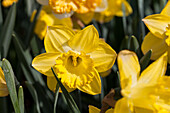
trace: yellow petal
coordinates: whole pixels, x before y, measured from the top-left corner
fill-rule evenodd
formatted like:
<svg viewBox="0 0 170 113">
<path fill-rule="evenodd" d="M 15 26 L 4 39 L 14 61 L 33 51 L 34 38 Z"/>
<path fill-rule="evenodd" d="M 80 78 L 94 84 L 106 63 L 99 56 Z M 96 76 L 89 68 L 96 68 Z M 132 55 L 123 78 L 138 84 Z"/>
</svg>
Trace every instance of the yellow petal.
<svg viewBox="0 0 170 113">
<path fill-rule="evenodd" d="M 32 62 L 32 66 L 38 71 L 43 74 L 47 75 L 48 76 L 54 76 L 51 70 L 51 67 L 55 65 L 56 64 L 55 60 L 57 59 L 60 54 L 61 56 L 61 53 L 44 53 L 42 54 L 41 54 L 35 57 Z"/>
<path fill-rule="evenodd" d="M 66 18 L 60 19 L 56 18 L 52 12 L 51 11 L 50 7 L 46 6 L 43 6 L 43 7 L 37 20 L 36 23 L 34 31 L 42 41 L 43 37 L 44 39 L 47 30 L 47 26 L 56 25 L 64 25 L 69 27 L 72 28 L 72 22 L 70 18 Z M 35 12 L 34 10 L 33 14 L 33 16 Z"/>
<path fill-rule="evenodd" d="M 94 14 L 94 12 L 87 12 L 89 13 L 85 13 L 79 14 L 81 13 L 75 13 L 74 15 L 81 20 L 84 24 L 88 24 L 92 21 Z"/>
<path fill-rule="evenodd" d="M 105 112 L 108 113 L 114 113 L 114 109 L 110 108 L 112 109 L 109 109 Z"/>
<path fill-rule="evenodd" d="M 161 39 L 155 36 L 151 33 L 149 32 L 145 37 L 142 44 L 141 48 L 143 53 L 145 54 L 146 53 L 151 49 L 152 49 L 152 52 L 151 59 L 154 60 L 158 59 L 160 56 L 168 50 L 168 47 L 164 40 L 165 39 Z"/>
<path fill-rule="evenodd" d="M 167 4 L 166 5 L 162 11 L 161 14 L 164 14 L 170 16 L 170 0 L 168 0 Z"/>
<path fill-rule="evenodd" d="M 140 67 L 137 56 L 135 53 L 127 50 L 125 50 L 121 51 L 118 55 L 118 64 L 120 76 L 120 80 L 121 86 L 122 89 L 129 88 L 135 85 L 136 85 L 138 77 L 140 73 Z"/>
<path fill-rule="evenodd" d="M 100 113 L 100 109 L 97 108 L 91 105 L 87 106 L 89 107 L 89 113 Z"/>
<path fill-rule="evenodd" d="M 129 108 L 128 102 L 126 98 L 124 96 L 122 99 L 118 100 L 116 104 L 114 109 L 114 113 L 132 113 Z"/>
<path fill-rule="evenodd" d="M 132 14 L 133 11 L 130 5 L 127 1 L 123 1 L 122 3 L 124 3 L 126 13 L 124 14 L 127 16 L 131 14 Z M 123 15 L 122 5 L 121 8 L 114 14 L 117 16 L 118 16 L 122 17 Z"/>
<path fill-rule="evenodd" d="M 165 75 L 166 70 L 167 66 L 167 60 L 168 60 L 167 56 L 167 52 L 165 53 L 157 60 L 150 65 L 142 72 L 140 77 L 138 81 L 138 85 L 148 85 L 146 86 L 150 85 L 153 85 L 157 83 L 161 76 Z"/>
<path fill-rule="evenodd" d="M 77 86 L 78 89 L 84 92 L 92 95 L 96 95 L 101 93 L 101 82 L 100 77 L 97 72 L 96 70 L 94 73 L 93 71 L 94 75 L 94 76 L 92 80 L 89 84 L 87 84 L 84 86 Z"/>
<path fill-rule="evenodd" d="M 92 25 L 91 25 L 87 27 L 77 33 L 74 37 L 75 38 L 70 39 L 68 43 L 69 46 L 73 49 L 80 52 L 80 51 L 84 51 L 82 52 L 88 53 L 94 50 L 98 45 L 99 37 L 98 32 L 94 26 Z"/>
<path fill-rule="evenodd" d="M 45 49 L 47 53 L 61 52 L 65 52 L 65 51 L 62 46 L 68 42 L 68 40 L 74 36 L 74 31 L 72 31 L 72 29 L 68 27 L 59 25 L 57 26 L 49 26 L 47 29 L 47 33 L 45 37 L 44 43 L 45 45 Z"/>
<path fill-rule="evenodd" d="M 93 52 L 89 53 L 90 56 L 93 60 L 94 61 L 94 65 L 98 72 L 103 72 L 109 70 L 113 65 L 115 61 L 117 55 L 115 51 L 106 43 L 102 40 L 99 40 L 99 45 Z"/>
<path fill-rule="evenodd" d="M 55 92 L 56 89 L 57 81 L 55 77 L 47 77 L 47 85 L 48 87 L 51 91 Z M 63 84 L 66 89 L 68 92 L 71 92 L 76 89 L 74 88 L 69 88 L 64 84 Z M 59 90 L 61 94 L 62 92 L 61 88 L 60 90 Z"/>
<path fill-rule="evenodd" d="M 170 16 L 159 14 L 156 14 L 148 16 L 143 19 L 142 19 L 152 34 L 158 37 L 163 39 L 165 35 L 166 30 L 166 26 L 167 28 L 169 23 L 170 25 Z"/>
<path fill-rule="evenodd" d="M 8 95 L 9 94 L 8 89 L 6 83 L 5 77 L 1 67 L 0 68 L 0 97 L 3 97 Z"/>
</svg>

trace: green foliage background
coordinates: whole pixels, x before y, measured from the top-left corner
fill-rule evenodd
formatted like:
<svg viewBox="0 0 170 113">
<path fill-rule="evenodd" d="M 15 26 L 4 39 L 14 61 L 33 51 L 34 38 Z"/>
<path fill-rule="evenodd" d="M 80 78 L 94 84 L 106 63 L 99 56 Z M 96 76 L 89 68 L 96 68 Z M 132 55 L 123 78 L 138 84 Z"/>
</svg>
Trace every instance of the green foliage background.
<svg viewBox="0 0 170 113">
<path fill-rule="evenodd" d="M 1 61 L 4 57 L 9 60 L 3 60 L 0 64 L 3 68 L 7 70 L 5 74 L 10 74 L 11 78 L 7 79 L 10 81 L 14 81 L 8 87 L 8 89 L 12 87 L 11 91 L 10 96 L 4 97 L 0 97 L 0 113 L 11 113 L 15 111 L 17 113 L 51 113 L 55 111 L 58 113 L 66 113 L 71 112 L 69 108 L 63 93 L 58 94 L 58 93 L 55 94 L 48 89 L 46 83 L 46 76 L 43 76 L 38 72 L 31 66 L 32 59 L 36 56 L 45 51 L 43 43 L 33 32 L 36 20 L 41 7 L 35 0 L 19 0 L 18 4 L 13 4 L 10 8 L 5 8 L 0 4 L 0 55 Z M 105 39 L 108 44 L 110 44 L 117 53 L 123 49 L 128 49 L 136 52 L 139 58 L 143 58 L 140 62 L 142 69 L 143 69 L 148 65 L 151 52 L 147 52 L 149 53 L 144 58 L 140 48 L 143 38 L 147 34 L 148 30 L 145 26 L 142 20 L 145 16 L 160 12 L 166 4 L 167 0 L 127 0 L 131 5 L 133 9 L 133 14 L 127 17 L 114 17 L 110 22 L 102 24 L 99 23 L 94 20 L 90 23 L 94 25 L 98 29 L 100 36 Z M 99 108 L 101 107 L 101 102 L 104 96 L 113 88 L 118 88 L 120 87 L 119 83 L 117 63 L 113 67 L 110 75 L 102 79 L 102 94 L 94 96 L 86 94 L 77 90 L 71 93 L 72 96 L 75 101 L 81 112 L 85 113 L 88 112 L 88 105 L 93 105 Z M 30 18 L 32 13 L 34 9 L 37 9 L 37 13 L 35 17 L 33 22 L 30 22 Z M 56 108 L 54 103 L 56 100 Z M 9 68 L 11 64 L 12 68 Z M 117 100 L 120 97 L 116 97 Z M 18 111 L 16 110 L 21 109 Z M 22 110 L 25 109 L 25 111 Z"/>
</svg>

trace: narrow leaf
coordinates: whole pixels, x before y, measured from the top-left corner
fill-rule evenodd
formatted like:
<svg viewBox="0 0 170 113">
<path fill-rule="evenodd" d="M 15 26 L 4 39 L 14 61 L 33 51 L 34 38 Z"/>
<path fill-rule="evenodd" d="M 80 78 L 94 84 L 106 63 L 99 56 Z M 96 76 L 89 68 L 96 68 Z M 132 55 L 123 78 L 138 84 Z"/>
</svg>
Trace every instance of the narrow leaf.
<svg viewBox="0 0 170 113">
<path fill-rule="evenodd" d="M 153 50 L 149 50 L 140 60 L 141 71 L 142 71 L 146 68 L 149 63 L 151 57 L 152 51 Z"/>
<path fill-rule="evenodd" d="M 11 40 L 12 33 L 14 28 L 16 15 L 16 3 L 14 3 L 11 7 L 9 11 L 3 27 L 0 35 L 0 42 L 1 48 L 0 52 L 1 51 L 4 53 L 2 54 L 4 58 L 5 57 L 7 56 L 7 55 Z"/>
<path fill-rule="evenodd" d="M 18 95 L 18 97 L 19 105 L 21 113 L 24 113 L 24 98 L 23 89 L 21 85 L 19 88 Z"/>
<path fill-rule="evenodd" d="M 4 73 L 8 89 L 11 100 L 15 111 L 15 113 L 21 113 L 20 110 L 20 109 L 17 96 L 16 90 L 14 77 L 14 73 L 12 69 L 11 64 L 8 62 L 9 61 L 4 58 L 2 61 L 2 66 Z"/>
<path fill-rule="evenodd" d="M 61 89 L 67 102 L 68 106 L 69 106 L 71 111 L 73 112 L 71 113 L 80 113 L 80 111 L 72 97 L 65 88 L 61 82 L 60 79 L 59 80 L 53 69 L 52 67 L 51 69 Z"/>
<path fill-rule="evenodd" d="M 59 91 L 59 84 L 57 84 L 56 87 L 55 97 L 54 106 L 54 113 L 56 113 L 56 107 L 58 99 Z"/>
<path fill-rule="evenodd" d="M 34 100 L 36 104 L 37 113 L 42 113 L 40 111 L 40 107 L 37 93 L 35 89 L 32 84 L 28 83 L 30 82 L 25 82 Z"/>
<path fill-rule="evenodd" d="M 0 32 L 2 27 L 3 21 L 3 17 L 2 13 L 1 2 L 0 3 Z"/>
<path fill-rule="evenodd" d="M 126 16 L 126 11 L 124 3 L 122 3 L 123 18 L 122 17 L 123 21 L 123 27 L 125 35 L 127 35 L 127 29 Z"/>
</svg>

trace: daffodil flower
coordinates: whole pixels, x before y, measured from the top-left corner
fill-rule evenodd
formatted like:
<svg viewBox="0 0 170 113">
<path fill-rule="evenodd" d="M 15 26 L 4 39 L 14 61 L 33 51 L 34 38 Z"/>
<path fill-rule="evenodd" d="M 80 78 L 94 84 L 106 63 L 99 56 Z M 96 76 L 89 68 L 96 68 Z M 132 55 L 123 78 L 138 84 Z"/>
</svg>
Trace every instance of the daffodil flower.
<svg viewBox="0 0 170 113">
<path fill-rule="evenodd" d="M 45 5 L 49 5 L 55 14 L 56 17 L 63 18 L 69 17 L 74 13 L 72 12 L 82 13 L 86 13 L 90 11 L 94 11 L 96 7 L 100 5 L 101 1 L 102 0 L 37 0 L 40 4 Z"/>
<path fill-rule="evenodd" d="M 89 105 L 89 113 L 100 113 L 101 110 L 93 106 Z M 108 109 L 105 113 L 114 113 L 114 109 L 110 108 L 112 109 Z"/>
<path fill-rule="evenodd" d="M 148 50 L 152 49 L 152 54 L 151 59 L 154 60 L 158 59 L 163 53 L 167 51 L 168 53 L 168 63 L 170 63 L 170 53 L 169 55 L 170 49 L 170 0 L 169 0 L 166 5 L 164 9 L 162 10 L 161 14 L 156 14 L 148 16 L 145 18 L 143 20 L 146 25 L 150 31 L 145 37 L 141 48 L 143 53 L 145 54 Z"/>
<path fill-rule="evenodd" d="M 2 4 L 4 7 L 8 7 L 12 5 L 14 2 L 18 2 L 18 0 L 2 0 Z"/>
<path fill-rule="evenodd" d="M 118 101 L 115 106 L 114 112 L 117 113 L 162 113 L 162 111 L 166 111 L 166 113 L 169 113 L 170 99 L 169 100 L 170 94 L 170 84 L 169 86 L 170 77 L 168 76 L 164 76 L 166 71 L 167 63 L 167 53 L 165 53 L 157 60 L 150 65 L 140 74 L 140 67 L 137 56 L 135 53 L 127 50 L 122 50 L 118 55 L 118 66 L 120 74 L 120 82 L 122 90 L 121 91 L 123 98 L 119 100 Z"/>
<path fill-rule="evenodd" d="M 55 91 L 56 86 L 57 82 L 51 70 L 51 67 L 53 67 L 58 76 L 61 80 L 66 89 L 70 92 L 76 89 L 77 88 L 82 91 L 89 94 L 95 95 L 100 93 L 101 91 L 101 81 L 98 72 L 103 72 L 109 70 L 112 66 L 113 65 L 116 58 L 116 54 L 114 50 L 107 44 L 102 40 L 99 40 L 99 36 L 97 30 L 93 27 L 95 26 L 91 25 L 78 32 L 75 32 L 71 29 L 65 26 L 51 26 L 47 28 L 47 33 L 44 41 L 46 53 L 41 54 L 34 58 L 32 65 L 35 69 L 47 76 L 47 84 L 49 88 L 53 91 Z"/>
<path fill-rule="evenodd" d="M 97 21 L 103 23 L 103 22 L 107 22 L 111 21 L 111 19 L 115 16 L 117 16 L 122 17 L 123 15 L 122 4 L 124 4 L 126 12 L 125 16 L 126 15 L 127 16 L 131 14 L 133 12 L 131 7 L 129 3 L 125 0 L 102 0 L 102 3 L 104 8 L 100 7 L 97 7 L 95 12 L 90 12 L 83 14 L 77 14 L 75 15 L 86 24 L 90 23 L 93 18 Z"/>
<path fill-rule="evenodd" d="M 67 18 L 59 19 L 54 16 L 49 6 L 43 6 L 43 7 L 36 22 L 34 30 L 35 34 L 39 35 L 38 36 L 41 40 L 44 39 L 47 29 L 47 26 L 58 25 L 64 25 L 70 27 L 71 29 L 73 25 L 72 24 L 71 18 Z M 35 13 L 31 14 L 34 15 L 34 14 Z"/>
<path fill-rule="evenodd" d="M 0 68 L 0 97 L 3 97 L 8 95 L 9 94 L 6 83 L 5 77 L 1 67 Z"/>
</svg>

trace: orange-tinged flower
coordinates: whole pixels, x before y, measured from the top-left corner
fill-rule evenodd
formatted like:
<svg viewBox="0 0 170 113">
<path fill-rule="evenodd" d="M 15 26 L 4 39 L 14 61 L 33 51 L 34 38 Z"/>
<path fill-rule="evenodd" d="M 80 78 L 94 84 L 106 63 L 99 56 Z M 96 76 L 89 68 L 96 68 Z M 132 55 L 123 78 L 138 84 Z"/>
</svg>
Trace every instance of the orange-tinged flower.
<svg viewBox="0 0 170 113">
<path fill-rule="evenodd" d="M 100 5 L 101 1 L 102 0 L 37 0 L 40 4 L 44 5 L 48 5 L 50 6 L 52 10 L 55 14 L 56 17 L 60 16 L 60 18 L 64 18 L 69 17 L 74 13 L 72 12 L 82 13 L 86 13 L 92 11 L 94 11 L 96 7 Z"/>
<path fill-rule="evenodd" d="M 170 103 L 169 104 L 170 89 L 169 80 L 170 82 L 170 77 L 165 75 L 166 70 L 167 66 L 167 62 L 168 58 L 167 57 L 167 53 L 165 53 L 157 60 L 151 64 L 140 74 L 140 67 L 136 53 L 126 50 L 122 51 L 118 54 L 118 64 L 120 75 L 120 80 L 123 98 L 119 100 L 118 101 L 115 106 L 114 112 L 117 113 L 159 113 L 163 111 L 165 111 L 169 113 L 169 109 Z"/>
<path fill-rule="evenodd" d="M 133 12 L 131 7 L 129 3 L 125 0 L 102 0 L 102 3 L 100 4 L 104 4 L 103 7 L 97 7 L 95 12 L 90 12 L 83 14 L 76 14 L 76 16 L 82 20 L 85 24 L 88 24 L 93 18 L 97 21 L 102 22 L 100 23 L 107 22 L 111 21 L 111 20 L 114 16 L 118 16 L 122 17 L 123 15 L 122 3 L 123 4 L 124 4 L 126 12 L 125 16 L 126 15 L 127 16 L 131 14 Z"/>
<path fill-rule="evenodd" d="M 141 48 L 143 53 L 145 54 L 148 50 L 152 49 L 152 54 L 151 59 L 154 60 L 158 59 L 164 52 L 168 52 L 168 63 L 170 63 L 170 31 L 170 0 L 169 0 L 166 5 L 164 9 L 162 10 L 161 14 L 156 14 L 148 16 L 145 18 L 143 20 L 146 25 L 149 29 L 150 31 L 145 37 Z"/>
<path fill-rule="evenodd" d="M 9 94 L 6 83 L 5 77 L 1 67 L 0 68 L 0 97 L 3 97 L 8 95 Z"/>
<path fill-rule="evenodd" d="M 3 0 L 2 3 L 2 4 L 4 7 L 8 7 L 12 5 L 14 2 L 18 2 L 18 0 Z"/>
<path fill-rule="evenodd" d="M 57 82 L 51 70 L 52 66 L 63 84 L 69 92 L 73 91 L 77 88 L 82 91 L 93 95 L 99 94 L 101 91 L 101 83 L 100 78 L 98 72 L 103 72 L 109 70 L 112 66 L 116 58 L 116 54 L 114 50 L 102 40 L 99 40 L 99 36 L 97 30 L 92 25 L 87 27 L 80 31 L 76 32 L 69 28 L 65 26 L 51 26 L 47 28 L 47 33 L 44 41 L 46 53 L 44 53 L 34 58 L 32 65 L 35 69 L 44 74 L 47 76 L 47 84 L 49 88 L 53 91 L 55 91 L 56 86 Z"/>
</svg>

